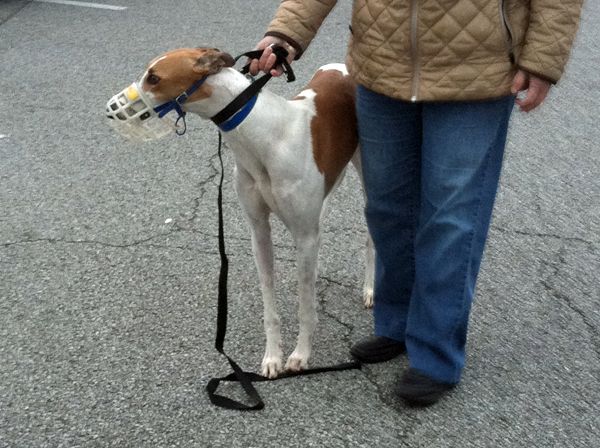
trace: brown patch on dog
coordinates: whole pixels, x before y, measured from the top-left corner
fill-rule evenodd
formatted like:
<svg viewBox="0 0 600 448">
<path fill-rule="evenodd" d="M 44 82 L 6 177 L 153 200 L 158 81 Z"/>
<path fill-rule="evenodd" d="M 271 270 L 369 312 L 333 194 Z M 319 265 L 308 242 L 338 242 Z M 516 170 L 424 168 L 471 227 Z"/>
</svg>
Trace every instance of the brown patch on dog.
<svg viewBox="0 0 600 448">
<path fill-rule="evenodd" d="M 170 101 L 186 90 L 195 82 L 205 76 L 216 73 L 224 67 L 232 66 L 234 62 L 231 56 L 216 49 L 206 48 L 197 48 L 195 49 L 180 49 L 169 52 L 153 60 L 148 67 L 148 73 L 143 82 L 143 90 L 154 94 L 157 101 Z M 212 94 L 212 90 L 208 85 L 204 84 L 195 92 L 190 97 L 188 101 L 196 101 L 208 97 Z M 158 82 L 152 83 L 148 81 L 157 76 Z"/>
<path fill-rule="evenodd" d="M 315 91 L 316 116 L 312 118 L 311 127 L 314 159 L 319 170 L 325 176 L 325 196 L 330 192 L 337 179 L 352 157 L 358 147 L 358 137 L 357 122 L 355 110 L 355 96 L 356 86 L 350 77 L 336 70 L 319 71 L 314 76 L 307 87 Z"/>
<path fill-rule="evenodd" d="M 301 100 L 307 99 L 305 98 L 307 97 L 300 95 L 297 96 L 293 98 L 292 97 L 292 101 Z"/>
</svg>

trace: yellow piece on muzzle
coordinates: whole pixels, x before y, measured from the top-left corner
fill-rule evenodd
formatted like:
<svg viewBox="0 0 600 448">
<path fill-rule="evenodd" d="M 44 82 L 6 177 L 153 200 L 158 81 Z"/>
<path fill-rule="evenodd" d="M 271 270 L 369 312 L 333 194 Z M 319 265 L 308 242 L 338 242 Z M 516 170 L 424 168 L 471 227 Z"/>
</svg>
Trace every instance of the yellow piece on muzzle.
<svg viewBox="0 0 600 448">
<path fill-rule="evenodd" d="M 133 140 L 144 141 L 148 141 L 160 138 L 172 132 L 177 129 L 176 123 L 173 116 L 170 117 L 166 116 L 161 119 L 153 109 L 153 104 L 146 99 L 139 83 L 133 83 L 112 97 L 108 102 L 106 108 L 106 112 L 110 125 L 121 134 L 125 137 Z"/>
<path fill-rule="evenodd" d="M 139 94 L 135 86 L 133 85 L 132 85 L 128 87 L 125 93 L 126 96 L 129 101 L 134 101 L 138 99 L 139 98 Z"/>
</svg>

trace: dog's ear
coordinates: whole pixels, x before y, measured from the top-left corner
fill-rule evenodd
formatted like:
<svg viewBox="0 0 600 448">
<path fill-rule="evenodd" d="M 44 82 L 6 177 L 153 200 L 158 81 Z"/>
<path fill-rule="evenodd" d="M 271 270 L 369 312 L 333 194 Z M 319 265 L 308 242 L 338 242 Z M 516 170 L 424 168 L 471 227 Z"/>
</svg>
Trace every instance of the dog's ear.
<svg viewBox="0 0 600 448">
<path fill-rule="evenodd" d="M 194 72 L 203 74 L 204 75 L 211 75 L 219 72 L 224 67 L 231 67 L 235 65 L 235 61 L 233 57 L 227 53 L 215 49 L 210 51 L 199 57 L 193 67 Z"/>
</svg>

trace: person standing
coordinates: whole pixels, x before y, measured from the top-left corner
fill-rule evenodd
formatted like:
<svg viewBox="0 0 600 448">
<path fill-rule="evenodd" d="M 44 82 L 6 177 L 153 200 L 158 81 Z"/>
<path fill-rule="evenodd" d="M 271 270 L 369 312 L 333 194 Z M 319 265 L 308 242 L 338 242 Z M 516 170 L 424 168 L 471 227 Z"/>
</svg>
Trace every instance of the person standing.
<svg viewBox="0 0 600 448">
<path fill-rule="evenodd" d="M 411 405 L 430 405 L 459 383 L 464 366 L 469 315 L 500 176 L 509 120 L 515 102 L 525 113 L 539 106 L 563 73 L 577 29 L 582 0 L 354 0 L 346 65 L 357 85 L 356 106 L 363 171 L 367 196 L 366 221 L 375 245 L 376 263 L 374 298 L 374 334 L 351 347 L 352 356 L 363 362 L 384 362 L 406 351 L 410 367 L 398 380 L 395 393 Z M 281 75 L 270 46 L 275 43 L 288 49 L 290 62 L 301 57 L 337 0 L 283 0 L 258 47 L 265 50 L 261 58 L 251 61 L 251 73 L 266 72 Z"/>
</svg>

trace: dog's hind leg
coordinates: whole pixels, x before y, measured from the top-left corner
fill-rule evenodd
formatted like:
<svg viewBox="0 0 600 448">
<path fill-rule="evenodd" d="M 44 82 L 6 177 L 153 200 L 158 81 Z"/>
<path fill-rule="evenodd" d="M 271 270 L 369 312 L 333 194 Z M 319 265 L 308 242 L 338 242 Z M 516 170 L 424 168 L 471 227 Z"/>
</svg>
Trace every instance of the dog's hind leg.
<svg viewBox="0 0 600 448">
<path fill-rule="evenodd" d="M 365 275 L 363 287 L 363 303 L 366 308 L 373 308 L 374 284 L 375 256 L 374 245 L 370 233 L 367 232 L 366 250 L 365 259 Z M 366 192 L 364 184 L 364 180 L 360 155 L 360 148 L 357 149 L 351 160 L 352 163 L 360 179 L 366 205 Z"/>
<path fill-rule="evenodd" d="M 299 326 L 299 331 L 297 345 L 295 349 L 289 357 L 286 364 L 286 370 L 296 371 L 301 370 L 306 368 L 312 351 L 312 338 L 317 325 L 316 283 L 318 255 L 320 240 L 320 234 L 318 228 L 313 232 L 297 234 L 294 235 L 297 249 L 297 260 L 299 291 L 299 306 L 298 310 Z"/>
<path fill-rule="evenodd" d="M 274 281 L 273 248 L 269 218 L 270 210 L 254 186 L 253 181 L 247 173 L 240 169 L 236 169 L 236 189 L 248 221 L 251 227 L 252 237 L 252 247 L 258 273 L 263 300 L 264 324 L 266 339 L 265 353 L 261 365 L 261 375 L 274 379 L 282 369 L 282 349 L 280 323 L 280 318 L 277 312 L 274 294 Z"/>
</svg>

